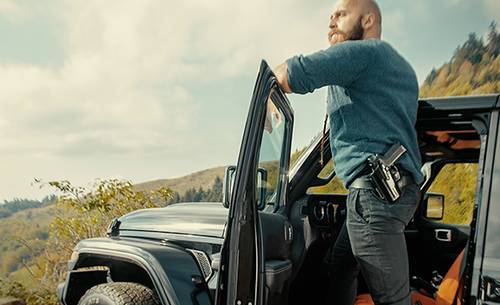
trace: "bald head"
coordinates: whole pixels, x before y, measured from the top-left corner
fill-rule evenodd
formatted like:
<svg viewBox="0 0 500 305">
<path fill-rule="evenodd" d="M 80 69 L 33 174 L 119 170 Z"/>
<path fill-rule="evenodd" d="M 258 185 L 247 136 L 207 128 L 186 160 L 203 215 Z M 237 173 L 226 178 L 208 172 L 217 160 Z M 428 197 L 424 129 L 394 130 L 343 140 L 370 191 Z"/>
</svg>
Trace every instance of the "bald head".
<svg viewBox="0 0 500 305">
<path fill-rule="evenodd" d="M 329 41 L 332 44 L 347 40 L 356 40 L 373 38 L 376 39 L 380 39 L 381 35 L 381 23 L 382 19 L 379 7 L 374 0 L 339 0 L 334 9 L 330 18 L 330 24 Z"/>
</svg>

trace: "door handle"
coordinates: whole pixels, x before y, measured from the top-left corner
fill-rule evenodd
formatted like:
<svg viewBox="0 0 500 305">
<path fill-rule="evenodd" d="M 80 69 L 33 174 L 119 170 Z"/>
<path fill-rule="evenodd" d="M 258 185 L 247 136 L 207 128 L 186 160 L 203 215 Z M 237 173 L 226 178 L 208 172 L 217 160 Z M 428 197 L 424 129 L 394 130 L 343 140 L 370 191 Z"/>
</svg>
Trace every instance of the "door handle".
<svg viewBox="0 0 500 305">
<path fill-rule="evenodd" d="M 451 230 L 449 229 L 435 229 L 435 238 L 439 241 L 451 242 L 452 241 L 452 237 Z"/>
</svg>

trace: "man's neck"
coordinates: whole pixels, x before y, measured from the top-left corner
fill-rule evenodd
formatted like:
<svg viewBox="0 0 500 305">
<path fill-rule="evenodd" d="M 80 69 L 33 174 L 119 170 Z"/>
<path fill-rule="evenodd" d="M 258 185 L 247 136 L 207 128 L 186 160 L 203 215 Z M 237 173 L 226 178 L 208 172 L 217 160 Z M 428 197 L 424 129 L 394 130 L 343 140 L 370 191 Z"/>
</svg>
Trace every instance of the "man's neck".
<svg viewBox="0 0 500 305">
<path fill-rule="evenodd" d="M 380 35 L 376 34 L 365 33 L 364 37 L 363 35 L 363 40 L 371 39 L 375 39 L 379 40 L 381 39 Z"/>
</svg>

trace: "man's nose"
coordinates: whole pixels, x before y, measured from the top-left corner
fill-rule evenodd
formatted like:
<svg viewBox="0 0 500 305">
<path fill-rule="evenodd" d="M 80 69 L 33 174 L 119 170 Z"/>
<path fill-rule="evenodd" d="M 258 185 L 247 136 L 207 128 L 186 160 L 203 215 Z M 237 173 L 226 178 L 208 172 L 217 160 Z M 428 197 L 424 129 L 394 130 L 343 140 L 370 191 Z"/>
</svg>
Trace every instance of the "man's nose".
<svg viewBox="0 0 500 305">
<path fill-rule="evenodd" d="M 336 22 L 336 18 L 332 15 L 330 17 L 329 24 L 329 28 L 332 29 L 336 28 L 337 26 Z"/>
</svg>

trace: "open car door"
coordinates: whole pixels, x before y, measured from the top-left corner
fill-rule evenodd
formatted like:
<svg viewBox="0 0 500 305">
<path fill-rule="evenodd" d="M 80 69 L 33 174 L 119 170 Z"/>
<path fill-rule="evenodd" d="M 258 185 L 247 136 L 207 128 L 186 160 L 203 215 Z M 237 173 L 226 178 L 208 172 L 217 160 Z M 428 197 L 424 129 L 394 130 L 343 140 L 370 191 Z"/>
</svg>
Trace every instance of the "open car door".
<svg viewBox="0 0 500 305">
<path fill-rule="evenodd" d="M 291 146 L 291 140 L 293 121 L 293 114 L 288 101 L 281 90 L 272 71 L 265 61 L 262 61 L 254 89 L 240 150 L 234 179 L 227 188 L 232 184 L 232 190 L 229 196 L 229 212 L 224 241 L 221 252 L 221 259 L 218 282 L 215 298 L 215 305 L 265 305 L 265 284 L 262 239 L 262 230 L 258 210 L 270 204 L 276 207 L 285 201 L 286 189 L 288 180 L 287 176 Z"/>
</svg>

